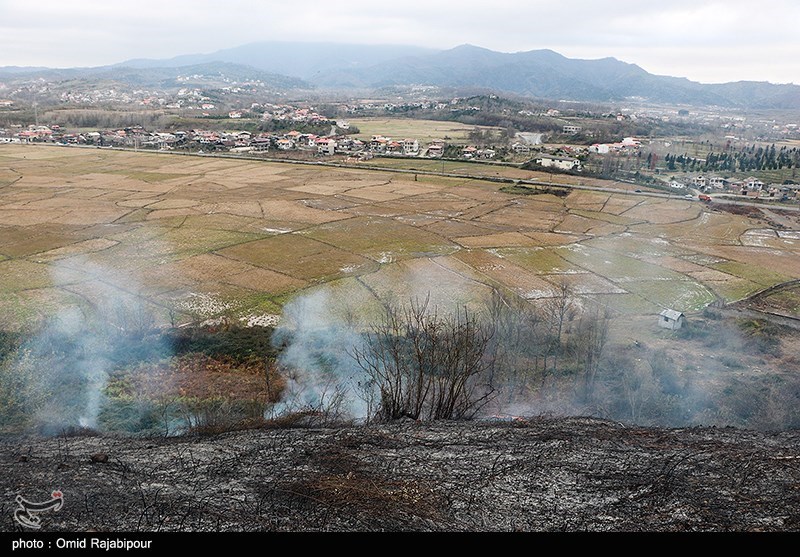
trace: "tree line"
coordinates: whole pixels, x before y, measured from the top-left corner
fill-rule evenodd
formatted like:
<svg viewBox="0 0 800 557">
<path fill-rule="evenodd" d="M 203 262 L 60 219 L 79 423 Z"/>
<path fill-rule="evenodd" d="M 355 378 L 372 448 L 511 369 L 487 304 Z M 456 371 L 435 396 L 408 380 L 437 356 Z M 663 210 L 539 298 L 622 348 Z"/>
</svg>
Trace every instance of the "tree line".
<svg viewBox="0 0 800 557">
<path fill-rule="evenodd" d="M 782 146 L 779 149 L 773 144 L 766 147 L 752 145 L 748 147 L 743 147 L 737 151 L 725 151 L 718 153 L 711 151 L 704 159 L 690 156 L 686 154 L 665 154 L 664 161 L 667 169 L 672 171 L 679 170 L 686 172 L 699 171 L 715 171 L 742 172 L 789 169 L 800 167 L 800 150 L 795 147 Z"/>
</svg>

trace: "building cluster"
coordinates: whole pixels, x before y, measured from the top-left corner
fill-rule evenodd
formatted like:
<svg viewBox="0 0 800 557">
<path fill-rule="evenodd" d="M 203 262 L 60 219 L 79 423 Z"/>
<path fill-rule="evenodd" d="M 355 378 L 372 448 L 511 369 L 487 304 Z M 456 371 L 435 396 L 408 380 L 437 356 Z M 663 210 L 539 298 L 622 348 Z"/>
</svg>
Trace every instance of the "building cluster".
<svg viewBox="0 0 800 557">
<path fill-rule="evenodd" d="M 100 88 L 83 91 L 66 91 L 61 93 L 58 98 L 63 103 L 85 105 L 114 104 L 129 104 L 143 106 L 171 107 L 169 98 L 163 92 L 147 90 L 135 90 L 129 91 L 119 90 L 115 88 Z"/>
<path fill-rule="evenodd" d="M 278 122 L 289 122 L 298 124 L 302 123 L 315 124 L 325 124 L 329 123 L 334 124 L 329 118 L 319 113 L 312 107 L 300 107 L 289 105 L 285 105 L 263 104 L 253 103 L 250 110 L 261 111 L 261 119 L 267 121 L 272 120 Z"/>
<path fill-rule="evenodd" d="M 625 137 L 622 141 L 613 143 L 598 143 L 594 144 L 589 147 L 590 152 L 600 154 L 604 154 L 626 152 L 635 152 L 639 150 L 641 146 L 641 141 L 632 137 Z"/>
<path fill-rule="evenodd" d="M 454 99 L 449 103 L 437 100 L 406 101 L 397 103 L 393 102 L 379 102 L 368 100 L 343 105 L 339 108 L 344 112 L 353 115 L 364 115 L 376 112 L 401 113 L 417 110 L 426 110 L 437 111 L 444 110 L 459 99 Z"/>
<path fill-rule="evenodd" d="M 697 175 L 691 178 L 691 185 L 702 192 L 708 192 L 733 193 L 758 198 L 777 198 L 785 200 L 797 198 L 800 185 L 796 184 L 768 184 L 752 176 L 742 179 L 727 178 L 717 175 Z"/>
<path fill-rule="evenodd" d="M 320 135 L 293 130 L 283 133 L 252 133 L 248 131 L 220 131 L 196 129 L 170 132 L 149 131 L 140 126 L 80 133 L 63 131 L 59 126 L 41 126 L 31 125 L 26 128 L 18 127 L 0 130 L 0 143 L 27 143 L 38 142 L 71 145 L 86 145 L 168 150 L 179 148 L 188 150 L 215 151 L 225 150 L 238 153 L 275 151 L 302 151 L 325 155 L 365 153 L 363 154 L 415 157 L 419 156 L 442 157 L 445 145 L 445 141 L 432 141 L 424 148 L 414 138 L 394 139 L 376 134 L 368 141 L 363 141 L 348 135 L 337 134 Z M 488 150 L 475 150 L 475 154 L 489 158 Z M 465 157 L 473 156 L 468 148 Z M 315 117 L 309 112 L 308 118 Z"/>
</svg>

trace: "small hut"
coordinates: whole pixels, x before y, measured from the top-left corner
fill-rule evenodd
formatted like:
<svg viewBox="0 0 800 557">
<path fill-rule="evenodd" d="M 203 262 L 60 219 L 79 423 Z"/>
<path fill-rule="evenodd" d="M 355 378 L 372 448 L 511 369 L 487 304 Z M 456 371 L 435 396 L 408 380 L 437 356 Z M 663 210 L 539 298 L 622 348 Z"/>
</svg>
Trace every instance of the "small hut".
<svg viewBox="0 0 800 557">
<path fill-rule="evenodd" d="M 660 327 L 672 330 L 677 330 L 681 328 L 685 321 L 685 316 L 683 313 L 669 309 L 665 309 L 660 312 L 658 322 Z"/>
</svg>

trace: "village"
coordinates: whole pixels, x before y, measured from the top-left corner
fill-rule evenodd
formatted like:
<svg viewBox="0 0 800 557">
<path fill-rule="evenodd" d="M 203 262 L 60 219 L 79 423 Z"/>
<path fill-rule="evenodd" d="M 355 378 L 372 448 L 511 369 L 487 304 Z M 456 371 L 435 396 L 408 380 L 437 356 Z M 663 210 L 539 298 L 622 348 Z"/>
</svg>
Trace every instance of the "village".
<svg viewBox="0 0 800 557">
<path fill-rule="evenodd" d="M 249 102 L 236 108 L 227 103 L 219 104 L 200 89 L 188 87 L 177 90 L 176 99 L 153 96 L 145 89 L 127 99 L 147 108 L 182 109 L 182 119 L 166 120 L 164 126 L 80 127 L 65 122 L 43 124 L 37 115 L 35 124 L 8 123 L 0 129 L 0 143 L 45 143 L 63 145 L 251 156 L 256 157 L 358 163 L 378 157 L 437 159 L 520 165 L 556 172 L 626 179 L 619 174 L 626 172 L 644 186 L 670 191 L 680 190 L 688 196 L 731 195 L 775 201 L 795 202 L 799 187 L 790 180 L 773 183 L 761 174 L 745 176 L 715 171 L 703 156 L 715 147 L 709 142 L 681 139 L 682 156 L 670 155 L 671 140 L 625 136 L 609 141 L 606 133 L 601 141 L 595 129 L 586 129 L 587 120 L 565 115 L 562 111 L 551 107 L 537 112 L 522 110 L 516 115 L 522 118 L 546 118 L 559 126 L 546 132 L 528 132 L 499 127 L 475 126 L 474 132 L 462 137 L 414 137 L 410 127 L 399 137 L 375 124 L 364 134 L 349 119 L 363 122 L 371 119 L 383 122 L 415 121 L 394 116 L 414 111 L 448 111 L 475 114 L 482 112 L 481 102 L 506 102 L 496 96 L 430 101 L 385 102 L 366 100 L 325 105 L 318 109 L 309 103 Z M 625 125 L 644 118 L 662 122 L 689 116 L 683 110 L 672 114 L 621 111 L 608 113 L 601 118 Z M 725 151 L 746 150 L 747 142 L 735 135 L 725 135 Z M 744 123 L 731 120 L 721 124 L 726 133 L 732 134 Z M 89 99 L 66 96 L 60 100 L 65 103 L 86 103 Z M 779 131 L 782 135 L 794 133 L 795 127 L 784 126 Z M 13 100 L 0 100 L 6 110 L 14 108 Z M 236 93 L 242 90 L 234 84 L 225 92 Z M 778 155 L 788 165 L 790 153 Z"/>
<path fill-rule="evenodd" d="M 331 133 L 319 135 L 291 129 L 283 133 L 269 132 L 255 133 L 243 130 L 223 131 L 195 129 L 184 131 L 149 131 L 140 126 L 79 133 L 66 130 L 57 125 L 33 125 L 8 129 L 0 128 L 0 143 L 39 143 L 168 151 L 179 150 L 201 154 L 216 153 L 263 155 L 281 155 L 311 158 L 338 157 L 349 163 L 369 160 L 377 156 L 386 157 L 472 160 L 485 162 L 496 161 L 498 149 L 469 145 L 451 144 L 444 140 L 433 140 L 423 143 L 414 138 L 393 138 L 377 134 L 366 140 L 361 140 L 348 133 L 350 124 L 343 120 L 333 121 L 309 109 L 288 110 L 283 108 L 265 115 L 281 121 L 330 125 Z M 584 162 L 591 155 L 610 155 L 635 156 L 643 145 L 639 139 L 627 137 L 618 142 L 582 146 L 537 144 L 526 141 L 525 134 L 518 134 L 515 141 L 503 151 L 514 157 L 552 171 L 580 173 Z M 701 201 L 710 199 L 707 194 L 727 194 L 786 201 L 797 200 L 800 184 L 770 184 L 752 176 L 739 179 L 712 174 L 690 173 L 683 180 L 673 179 L 667 183 L 672 190 L 701 191 Z M 229 118 L 233 120 L 241 118 L 241 112 L 231 111 Z M 564 133 L 574 133 L 572 129 L 565 126 Z"/>
<path fill-rule="evenodd" d="M 538 139 L 530 139 L 530 134 L 518 133 L 511 144 L 493 148 L 483 145 L 455 143 L 446 138 L 423 141 L 410 137 L 397 138 L 376 134 L 360 140 L 347 121 L 330 119 L 311 108 L 253 103 L 249 110 L 230 110 L 222 118 L 235 122 L 258 115 L 260 121 L 283 127 L 287 131 L 254 132 L 243 130 L 226 130 L 198 129 L 166 131 L 154 131 L 138 126 L 101 130 L 77 132 L 55 125 L 31 124 L 27 126 L 18 125 L 0 129 L 0 143 L 38 143 L 143 149 L 192 151 L 197 153 L 222 152 L 245 154 L 294 154 L 301 157 L 321 157 L 344 156 L 348 163 L 371 159 L 375 156 L 400 157 L 444 158 L 483 161 L 495 161 L 505 156 L 518 163 L 530 160 L 543 167 L 564 171 L 582 171 L 582 160 L 592 149 L 579 146 L 543 146 Z M 211 103 L 202 103 L 200 116 L 220 121 L 209 112 L 217 108 Z M 639 142 L 626 137 L 620 148 L 639 148 Z M 296 129 L 329 127 L 329 133 L 313 133 Z"/>
</svg>

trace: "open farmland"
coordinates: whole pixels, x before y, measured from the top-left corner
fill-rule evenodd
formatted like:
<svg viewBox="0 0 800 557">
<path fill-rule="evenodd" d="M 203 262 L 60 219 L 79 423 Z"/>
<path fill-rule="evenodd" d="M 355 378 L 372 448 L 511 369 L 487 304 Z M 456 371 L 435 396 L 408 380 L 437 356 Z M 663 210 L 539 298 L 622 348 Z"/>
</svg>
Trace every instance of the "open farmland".
<svg viewBox="0 0 800 557">
<path fill-rule="evenodd" d="M 800 227 L 776 229 L 767 221 L 721 212 L 693 201 L 583 190 L 562 198 L 551 195 L 517 195 L 500 192 L 501 183 L 380 171 L 159 154 L 33 146 L 1 146 L 0 151 L 0 311 L 6 328 L 22 328 L 46 317 L 68 301 L 80 306 L 96 303 L 92 296 L 108 287 L 142 301 L 163 320 L 185 322 L 220 317 L 247 320 L 259 315 L 276 316 L 294 293 L 328 283 L 345 297 L 364 298 L 367 305 L 386 297 L 419 296 L 431 291 L 437 304 L 466 303 L 496 288 L 530 300 L 549 296 L 564 282 L 580 296 L 597 299 L 622 314 L 651 314 L 665 307 L 694 312 L 717 300 L 731 302 L 779 283 L 800 278 Z"/>
<path fill-rule="evenodd" d="M 499 129 L 485 126 L 473 126 L 456 122 L 416 119 L 394 118 L 356 118 L 347 120 L 353 126 L 357 127 L 360 131 L 355 137 L 368 140 L 374 135 L 380 135 L 397 139 L 402 139 L 408 137 L 416 138 L 425 143 L 435 140 L 447 140 L 451 142 L 467 144 L 470 132 L 477 128 L 482 131 L 489 130 L 499 131 Z"/>
</svg>

